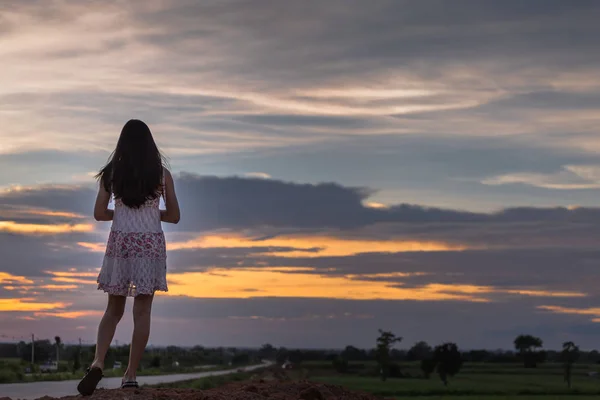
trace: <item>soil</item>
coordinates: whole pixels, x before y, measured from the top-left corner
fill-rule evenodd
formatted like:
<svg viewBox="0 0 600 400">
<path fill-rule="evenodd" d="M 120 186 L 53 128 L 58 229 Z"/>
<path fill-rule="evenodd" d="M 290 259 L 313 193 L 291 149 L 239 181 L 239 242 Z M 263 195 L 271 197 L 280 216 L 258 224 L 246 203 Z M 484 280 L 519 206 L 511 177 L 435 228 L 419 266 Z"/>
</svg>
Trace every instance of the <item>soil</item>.
<svg viewBox="0 0 600 400">
<path fill-rule="evenodd" d="M 369 394 L 349 391 L 339 386 L 315 383 L 306 381 L 286 382 L 261 380 L 253 382 L 230 384 L 219 388 L 206 390 L 162 388 L 147 388 L 133 389 L 97 390 L 88 400 L 267 400 L 382 400 Z M 61 397 L 61 400 L 83 400 L 81 396 Z M 37 400 L 59 400 L 46 396 Z"/>
</svg>

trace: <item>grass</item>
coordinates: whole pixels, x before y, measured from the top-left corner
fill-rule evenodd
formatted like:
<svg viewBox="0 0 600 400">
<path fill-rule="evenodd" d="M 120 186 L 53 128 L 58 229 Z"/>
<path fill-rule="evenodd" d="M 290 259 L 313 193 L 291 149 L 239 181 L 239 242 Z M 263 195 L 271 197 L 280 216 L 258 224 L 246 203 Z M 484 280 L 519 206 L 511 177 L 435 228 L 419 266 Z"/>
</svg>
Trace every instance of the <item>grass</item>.
<svg viewBox="0 0 600 400">
<path fill-rule="evenodd" d="M 212 376 L 193 380 L 155 385 L 151 387 L 172 388 L 185 388 L 205 390 L 222 386 L 228 383 L 246 381 L 260 370 L 255 370 L 251 372 L 238 372 L 230 374 L 217 376 Z"/>
<path fill-rule="evenodd" d="M 45 381 L 53 381 L 76 380 L 81 379 L 85 373 L 84 371 L 72 372 L 39 373 L 27 374 L 23 372 L 26 365 L 19 360 L 11 359 L 0 359 L 0 384 L 5 383 L 23 383 Z M 213 368 L 200 370 L 192 368 L 165 369 L 155 368 L 148 368 L 138 372 L 138 376 L 150 376 L 191 373 L 206 372 L 229 369 L 229 366 L 218 366 Z M 103 371 L 105 377 L 121 377 L 125 370 L 123 369 L 107 369 Z"/>
<path fill-rule="evenodd" d="M 405 397 L 394 397 L 395 400 L 413 400 L 417 399 L 422 400 L 573 400 L 574 397 L 569 395 L 559 395 L 557 396 L 553 395 L 531 396 L 495 396 L 491 395 L 489 396 L 478 396 L 474 397 L 462 396 L 449 396 L 417 397 L 413 396 Z M 576 400 L 597 400 L 598 396 L 577 396 Z"/>
<path fill-rule="evenodd" d="M 548 400 L 574 398 L 580 399 L 597 398 L 600 394 L 600 381 L 587 376 L 587 372 L 597 367 L 588 365 L 576 365 L 573 369 L 572 389 L 569 389 L 563 379 L 563 372 L 561 364 L 546 364 L 534 369 L 525 369 L 519 364 L 478 364 L 472 363 L 465 365 L 457 376 L 450 379 L 449 387 L 444 387 L 436 374 L 429 379 L 422 379 L 416 364 L 406 364 L 404 370 L 413 378 L 401 379 L 390 379 L 386 382 L 381 382 L 377 377 L 336 374 L 331 369 L 327 371 L 321 366 L 313 376 L 312 380 L 320 382 L 334 384 L 357 390 L 373 393 L 377 395 L 402 399 L 419 397 L 430 400 L 442 397 L 447 400 L 472 398 L 501 400 L 506 399 L 541 399 Z"/>
<path fill-rule="evenodd" d="M 308 374 L 311 381 L 333 384 L 360 391 L 367 392 L 389 399 L 403 400 L 408 399 L 435 400 L 439 399 L 448 400 L 561 400 L 574 399 L 581 400 L 596 399 L 600 397 L 600 381 L 587 376 L 587 372 L 596 368 L 596 366 L 584 365 L 573 366 L 573 389 L 568 389 L 563 379 L 562 365 L 556 364 L 546 364 L 534 369 L 526 369 L 516 364 L 466 364 L 458 375 L 450 380 L 449 386 L 445 388 L 436 374 L 429 379 L 422 378 L 417 364 L 404 364 L 403 372 L 410 374 L 411 378 L 393 379 L 383 382 L 377 377 L 366 375 L 375 368 L 375 363 L 355 363 L 351 366 L 359 373 L 351 374 L 340 374 L 334 371 L 330 363 L 318 362 L 302 363 L 299 369 L 287 373 L 294 379 L 300 379 Z M 167 387 L 183 387 L 205 389 L 222 385 L 229 382 L 247 379 L 252 374 L 238 374 L 234 377 L 213 377 L 200 380 L 171 384 Z"/>
<path fill-rule="evenodd" d="M 376 378 L 372 377 L 344 376 L 339 375 L 323 376 L 316 376 L 311 380 L 327 383 L 334 384 L 357 390 L 368 392 L 382 396 L 410 397 L 419 396 L 478 396 L 493 396 L 498 400 L 499 396 L 550 395 L 563 395 L 570 396 L 587 394 L 592 395 L 600 395 L 600 383 L 581 377 L 573 380 L 573 389 L 569 390 L 564 382 L 560 378 L 552 376 L 504 375 L 497 374 L 491 375 L 478 374 L 470 375 L 465 374 L 452 380 L 447 388 L 434 376 L 430 380 L 422 379 L 391 379 L 386 382 L 382 382 Z"/>
</svg>

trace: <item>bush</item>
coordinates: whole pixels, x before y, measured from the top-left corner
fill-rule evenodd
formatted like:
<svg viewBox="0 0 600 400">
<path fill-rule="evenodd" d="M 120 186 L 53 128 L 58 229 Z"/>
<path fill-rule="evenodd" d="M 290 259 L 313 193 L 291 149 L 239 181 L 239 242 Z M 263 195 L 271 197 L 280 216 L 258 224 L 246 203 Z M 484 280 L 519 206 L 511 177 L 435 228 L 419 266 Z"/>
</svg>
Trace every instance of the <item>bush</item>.
<svg viewBox="0 0 600 400">
<path fill-rule="evenodd" d="M 217 387 L 217 384 L 212 377 L 208 377 L 210 378 L 203 379 L 201 382 L 200 387 L 201 390 L 205 390 L 215 388 Z"/>
<path fill-rule="evenodd" d="M 426 359 L 421 361 L 421 369 L 423 373 L 423 376 L 427 379 L 429 379 L 431 375 L 435 370 L 437 363 L 434 359 Z"/>
<path fill-rule="evenodd" d="M 402 372 L 402 369 L 400 365 L 396 363 L 391 363 L 388 368 L 388 377 L 393 378 L 403 378 L 404 376 Z"/>
<path fill-rule="evenodd" d="M 349 369 L 349 366 L 348 361 L 340 357 L 337 357 L 337 358 L 333 360 L 333 366 L 337 373 L 347 373 Z"/>
<path fill-rule="evenodd" d="M 161 360 L 159 356 L 154 356 L 151 361 L 150 366 L 150 368 L 160 368 L 161 364 Z"/>
<path fill-rule="evenodd" d="M 17 381 L 17 375 L 14 371 L 8 370 L 0 370 L 0 383 L 9 383 Z"/>
</svg>

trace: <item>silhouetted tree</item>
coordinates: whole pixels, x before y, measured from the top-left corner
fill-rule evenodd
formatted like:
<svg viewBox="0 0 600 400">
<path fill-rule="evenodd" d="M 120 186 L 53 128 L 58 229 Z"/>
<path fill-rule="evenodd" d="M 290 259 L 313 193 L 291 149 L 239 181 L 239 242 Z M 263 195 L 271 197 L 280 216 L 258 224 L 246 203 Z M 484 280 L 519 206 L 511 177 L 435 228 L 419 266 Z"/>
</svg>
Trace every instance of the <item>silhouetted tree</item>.
<svg viewBox="0 0 600 400">
<path fill-rule="evenodd" d="M 407 354 L 407 361 L 420 361 L 430 359 L 432 355 L 432 349 L 425 341 L 420 341 L 410 348 Z"/>
<path fill-rule="evenodd" d="M 282 347 L 277 350 L 277 352 L 275 357 L 277 365 L 281 365 L 283 364 L 288 360 L 289 352 L 285 347 Z"/>
<path fill-rule="evenodd" d="M 342 353 L 342 357 L 346 360 L 351 361 L 362 361 L 367 359 L 368 357 L 365 351 L 357 348 L 353 346 L 346 346 L 346 347 Z"/>
<path fill-rule="evenodd" d="M 563 363 L 564 371 L 564 379 L 567 384 L 569 389 L 571 388 L 572 365 L 576 362 L 579 357 L 579 347 L 574 344 L 574 343 L 570 341 L 563 343 L 563 349 L 561 354 L 561 358 Z"/>
<path fill-rule="evenodd" d="M 161 366 L 161 361 L 160 356 L 156 355 L 152 357 L 150 364 L 150 368 L 160 368 Z"/>
<path fill-rule="evenodd" d="M 52 354 L 55 353 L 55 345 L 48 338 L 43 340 L 36 340 L 34 345 L 35 347 L 34 352 L 35 362 L 44 362 L 52 358 Z M 20 353 L 22 359 L 28 362 L 31 361 L 31 343 L 20 342 L 19 347 L 21 348 Z"/>
<path fill-rule="evenodd" d="M 74 373 L 78 372 L 81 368 L 81 349 L 78 345 L 74 350 L 72 358 L 73 364 L 73 373 Z"/>
<path fill-rule="evenodd" d="M 332 363 L 335 370 L 339 373 L 347 373 L 349 369 L 349 365 L 348 360 L 342 357 L 339 356 L 334 359 Z"/>
<path fill-rule="evenodd" d="M 263 345 L 260 349 L 258 354 L 261 359 L 272 360 L 276 357 L 277 351 L 277 349 L 273 346 L 272 345 L 267 343 Z"/>
<path fill-rule="evenodd" d="M 437 362 L 432 358 L 428 358 L 430 359 L 423 359 L 421 362 L 421 371 L 423 372 L 423 376 L 427 379 L 429 379 L 431 375 L 435 370 Z"/>
<path fill-rule="evenodd" d="M 394 344 L 399 342 L 403 339 L 397 336 L 389 331 L 378 330 L 380 335 L 377 339 L 376 354 L 378 364 L 380 369 L 381 379 L 383 381 L 387 380 L 389 376 L 390 358 L 390 351 Z"/>
<path fill-rule="evenodd" d="M 514 345 L 516 350 L 518 350 L 524 364 L 524 368 L 533 368 L 537 367 L 538 361 L 542 361 L 542 359 L 546 355 L 536 351 L 537 349 L 542 348 L 543 342 L 540 338 L 529 335 L 519 335 L 514 341 Z"/>
<path fill-rule="evenodd" d="M 452 343 L 444 343 L 444 344 L 437 346 L 434 351 L 434 356 L 433 358 L 437 366 L 437 371 L 441 379 L 446 387 L 448 384 L 448 377 L 453 377 L 459 372 L 462 365 L 462 358 L 460 353 L 456 344 Z"/>
</svg>

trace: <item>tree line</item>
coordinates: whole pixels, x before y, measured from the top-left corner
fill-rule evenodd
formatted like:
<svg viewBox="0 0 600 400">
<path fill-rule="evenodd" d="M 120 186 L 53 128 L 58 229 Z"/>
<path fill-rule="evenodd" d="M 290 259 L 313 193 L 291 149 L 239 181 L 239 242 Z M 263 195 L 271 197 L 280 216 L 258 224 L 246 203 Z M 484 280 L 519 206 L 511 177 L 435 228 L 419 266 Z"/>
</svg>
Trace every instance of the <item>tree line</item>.
<svg viewBox="0 0 600 400">
<path fill-rule="evenodd" d="M 570 341 L 564 343 L 560 352 L 543 350 L 543 340 L 531 335 L 518 335 L 513 342 L 515 352 L 509 351 L 500 351 L 492 352 L 484 350 L 476 350 L 461 352 L 455 343 L 448 342 L 432 347 L 427 343 L 423 341 L 418 342 L 406 351 L 396 349 L 395 345 L 402 341 L 402 337 L 396 335 L 390 331 L 385 331 L 380 329 L 375 348 L 369 351 L 359 349 L 348 345 L 344 350 L 333 362 L 336 369 L 340 372 L 347 372 L 349 367 L 348 362 L 373 360 L 377 361 L 380 376 L 382 381 L 386 381 L 389 377 L 402 378 L 403 374 L 398 362 L 402 361 L 415 362 L 420 362 L 420 369 L 427 380 L 433 373 L 437 373 L 444 385 L 448 385 L 449 379 L 459 373 L 464 362 L 485 362 L 489 363 L 498 362 L 521 362 L 524 368 L 536 368 L 539 364 L 547 361 L 560 362 L 563 366 L 565 383 L 571 388 L 572 365 L 583 357 L 588 363 L 600 363 L 600 355 L 597 351 L 581 352 L 578 346 Z"/>
<path fill-rule="evenodd" d="M 259 349 L 215 348 L 207 348 L 200 346 L 188 348 L 173 346 L 146 349 L 143 361 L 145 367 L 167 369 L 176 365 L 183 368 L 201 365 L 223 365 L 227 364 L 240 365 L 257 362 L 263 359 L 273 360 L 280 365 L 287 361 L 298 363 L 305 361 L 331 361 L 336 370 L 343 373 L 351 369 L 350 362 L 376 361 L 378 368 L 378 374 L 384 381 L 390 378 L 400 378 L 405 376 L 400 366 L 401 362 L 419 362 L 423 377 L 427 378 L 436 373 L 446 386 L 451 378 L 459 373 L 464 362 L 481 363 L 522 363 L 524 368 L 535 368 L 542 362 L 562 363 L 564 369 L 565 381 L 570 387 L 572 366 L 576 362 L 591 364 L 600 363 L 600 353 L 597 351 L 583 352 L 572 342 L 565 342 L 561 351 L 544 350 L 542 339 L 531 335 L 520 335 L 515 338 L 512 351 L 500 350 L 496 351 L 480 350 L 460 351 L 456 343 L 442 343 L 433 347 L 421 340 L 405 351 L 396 347 L 404 340 L 390 331 L 379 330 L 373 348 L 364 350 L 353 346 L 347 346 L 342 350 L 319 350 L 289 349 L 266 344 Z M 78 371 L 87 367 L 93 358 L 95 347 L 87 345 L 67 345 L 57 336 L 53 340 L 37 340 L 34 344 L 34 363 L 41 363 L 51 360 L 63 360 L 59 368 Z M 0 358 L 10 358 L 19 357 L 25 362 L 31 362 L 31 343 L 20 342 L 0 344 Z M 107 355 L 106 365 L 111 366 L 116 360 L 126 364 L 129 352 L 129 345 L 111 347 Z"/>
</svg>

